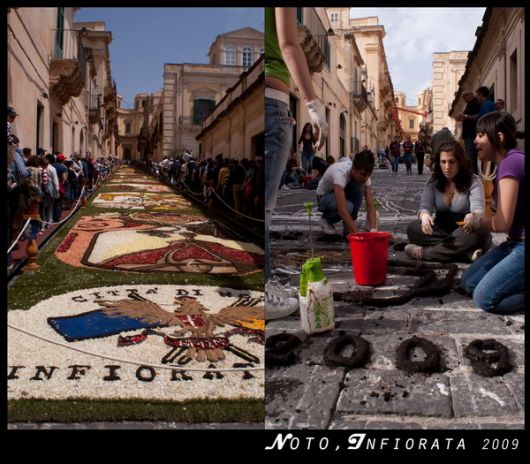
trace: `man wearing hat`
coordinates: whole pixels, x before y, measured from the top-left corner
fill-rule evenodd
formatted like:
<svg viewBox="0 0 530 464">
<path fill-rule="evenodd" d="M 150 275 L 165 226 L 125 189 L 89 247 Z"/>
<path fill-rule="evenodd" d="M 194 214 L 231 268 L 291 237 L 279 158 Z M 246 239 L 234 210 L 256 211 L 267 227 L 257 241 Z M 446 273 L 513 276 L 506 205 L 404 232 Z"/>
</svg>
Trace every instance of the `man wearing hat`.
<svg viewBox="0 0 530 464">
<path fill-rule="evenodd" d="M 16 146 L 18 146 L 19 142 L 19 140 L 17 136 L 13 133 L 13 129 L 12 125 L 18 115 L 13 107 L 8 106 L 7 109 L 7 138 L 8 144 Z"/>
</svg>

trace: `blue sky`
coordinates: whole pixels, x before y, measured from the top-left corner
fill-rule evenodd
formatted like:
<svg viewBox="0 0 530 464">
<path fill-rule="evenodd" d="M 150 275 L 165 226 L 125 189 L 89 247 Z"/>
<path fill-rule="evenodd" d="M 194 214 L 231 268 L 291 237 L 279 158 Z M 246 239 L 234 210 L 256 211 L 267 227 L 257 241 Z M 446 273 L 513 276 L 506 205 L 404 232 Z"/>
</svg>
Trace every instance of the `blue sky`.
<svg viewBox="0 0 530 464">
<path fill-rule="evenodd" d="M 394 90 L 404 91 L 407 95 L 407 103 L 414 106 L 416 102 L 416 93 L 432 85 L 432 54 L 436 52 L 443 52 L 472 50 L 476 40 L 475 34 L 476 30 L 482 23 L 482 18 L 485 11 L 485 7 L 475 8 L 470 7 L 460 8 L 451 7 L 439 8 L 421 8 L 373 7 L 369 8 L 350 8 L 350 18 L 358 18 L 368 16 L 378 16 L 380 25 L 384 26 L 386 34 L 384 41 L 385 51 Z"/>
<path fill-rule="evenodd" d="M 110 46 L 111 70 L 113 77 L 117 84 L 118 93 L 124 97 L 124 107 L 132 106 L 136 94 L 144 92 L 154 92 L 160 90 L 163 84 L 163 63 L 208 63 L 208 50 L 217 35 L 245 27 L 251 27 L 264 32 L 264 8 L 177 8 L 82 8 L 75 13 L 75 21 L 104 21 L 106 30 L 112 32 L 112 42 Z"/>
</svg>

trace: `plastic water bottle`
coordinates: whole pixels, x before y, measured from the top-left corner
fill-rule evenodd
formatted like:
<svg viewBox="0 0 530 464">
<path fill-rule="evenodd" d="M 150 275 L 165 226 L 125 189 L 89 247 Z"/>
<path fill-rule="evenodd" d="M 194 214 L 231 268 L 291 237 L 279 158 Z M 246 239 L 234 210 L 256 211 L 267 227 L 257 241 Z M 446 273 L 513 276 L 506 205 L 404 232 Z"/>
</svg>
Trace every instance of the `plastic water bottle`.
<svg viewBox="0 0 530 464">
<path fill-rule="evenodd" d="M 335 327 L 333 295 L 328 282 L 323 272 L 320 257 L 310 258 L 302 265 L 300 278 L 299 301 L 302 328 L 308 335 L 331 330 Z"/>
</svg>

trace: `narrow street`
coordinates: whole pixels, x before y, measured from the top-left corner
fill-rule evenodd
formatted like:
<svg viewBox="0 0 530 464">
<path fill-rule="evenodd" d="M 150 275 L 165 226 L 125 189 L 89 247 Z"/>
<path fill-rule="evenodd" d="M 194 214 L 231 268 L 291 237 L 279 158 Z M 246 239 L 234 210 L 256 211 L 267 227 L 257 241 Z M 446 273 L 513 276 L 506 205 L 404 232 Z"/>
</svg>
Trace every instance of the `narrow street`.
<svg viewBox="0 0 530 464">
<path fill-rule="evenodd" d="M 226 422 L 237 423 L 263 421 L 264 369 L 263 349 L 264 337 L 262 275 L 263 251 L 254 244 L 234 239 L 186 198 L 136 168 L 122 165 L 40 252 L 37 272 L 18 275 L 10 282 L 8 308 L 8 390 L 10 422 L 39 422 L 128 421 Z"/>
<path fill-rule="evenodd" d="M 322 256 L 324 272 L 329 280 L 335 296 L 335 330 L 307 337 L 301 328 L 299 311 L 286 318 L 269 321 L 266 327 L 266 337 L 281 333 L 293 334 L 302 341 L 296 350 L 296 362 L 290 366 L 266 367 L 266 427 L 276 429 L 488 429 L 522 429 L 524 425 L 524 315 L 502 316 L 487 313 L 476 308 L 471 299 L 458 293 L 454 289 L 466 264 L 461 263 L 450 293 L 441 297 L 417 297 L 402 305 L 379 307 L 339 301 L 337 295 L 355 291 L 370 291 L 372 297 L 390 297 L 404 294 L 419 277 L 404 275 L 390 266 L 385 285 L 376 288 L 356 286 L 353 278 L 349 244 L 319 242 L 319 212 L 312 217 L 311 226 L 315 256 Z M 311 255 L 309 235 L 310 226 L 303 202 L 316 201 L 316 192 L 302 189 L 281 192 L 272 225 L 273 272 L 295 296 L 298 288 L 300 265 Z M 380 230 L 392 233 L 393 237 L 389 251 L 389 262 L 414 263 L 403 251 L 396 251 L 393 246 L 407 241 L 406 226 L 415 217 L 421 191 L 428 175 L 418 176 L 414 165 L 412 176 L 407 176 L 402 165 L 399 174 L 394 177 L 388 170 L 375 169 L 372 184 L 380 209 Z M 464 352 L 465 346 L 475 339 L 494 339 L 507 347 L 513 369 L 503 376 L 485 377 L 476 374 Z M 396 366 L 396 351 L 400 343 L 415 336 L 429 340 L 441 349 L 441 369 L 437 372 L 408 374 Z M 330 341 L 340 335 L 358 335 L 371 344 L 369 361 L 361 368 L 327 367 L 324 352 Z M 506 238 L 501 234 L 494 234 L 493 243 L 497 244 Z M 422 355 L 416 348 L 411 356 L 419 361 Z M 362 212 L 358 221 L 363 228 L 366 216 Z M 344 349 L 343 356 L 351 356 L 352 347 Z M 437 269 L 438 276 L 443 277 L 447 271 Z"/>
</svg>

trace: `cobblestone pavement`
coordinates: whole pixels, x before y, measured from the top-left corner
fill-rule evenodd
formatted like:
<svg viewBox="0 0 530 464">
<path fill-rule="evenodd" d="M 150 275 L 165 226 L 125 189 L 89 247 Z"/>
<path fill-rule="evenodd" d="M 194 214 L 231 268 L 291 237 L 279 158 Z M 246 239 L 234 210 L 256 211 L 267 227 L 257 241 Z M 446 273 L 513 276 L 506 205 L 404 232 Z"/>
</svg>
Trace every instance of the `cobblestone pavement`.
<svg viewBox="0 0 530 464">
<path fill-rule="evenodd" d="M 470 299 L 452 290 L 447 296 L 415 298 L 405 305 L 377 308 L 335 301 L 335 327 L 334 331 L 308 337 L 301 328 L 299 314 L 268 322 L 266 336 L 284 332 L 297 335 L 303 341 L 297 351 L 297 362 L 289 367 L 267 367 L 266 382 L 266 428 L 273 429 L 516 429 L 524 428 L 524 315 L 504 316 L 489 314 L 476 308 Z M 287 286 L 298 287 L 300 265 L 311 255 L 310 226 L 303 202 L 316 200 L 316 192 L 302 189 L 281 192 L 272 225 L 272 248 L 274 275 Z M 416 215 L 416 209 L 427 174 L 406 176 L 402 171 L 396 177 L 387 170 L 376 170 L 372 178 L 375 195 L 380 204 L 380 229 L 393 233 L 393 244 L 406 241 L 406 226 Z M 318 212 L 310 221 L 315 255 L 323 257 L 323 266 L 334 292 L 368 288 L 356 286 L 353 279 L 349 245 L 345 243 L 323 243 L 319 241 Z M 431 375 L 419 373 L 408 375 L 396 367 L 396 349 L 401 342 L 414 335 L 428 339 L 442 349 L 445 371 Z M 482 377 L 474 373 L 469 360 L 463 354 L 464 348 L 471 340 L 493 338 L 508 347 L 513 370 L 501 377 Z M 329 341 L 341 333 L 361 336 L 371 344 L 370 360 L 363 369 L 329 368 L 324 363 L 324 350 Z M 404 292 L 417 277 L 389 274 L 385 285 L 374 290 L 374 297 Z M 394 251 L 391 243 L 389 258 L 412 261 L 401 251 Z M 496 234 L 493 239 L 495 245 L 504 240 L 504 235 Z M 364 226 L 366 216 L 363 212 L 359 218 L 360 226 Z M 458 281 L 466 264 L 459 264 Z M 342 355 L 351 354 L 353 348 L 347 348 Z M 416 350 L 413 355 L 421 359 L 422 354 Z"/>
</svg>

